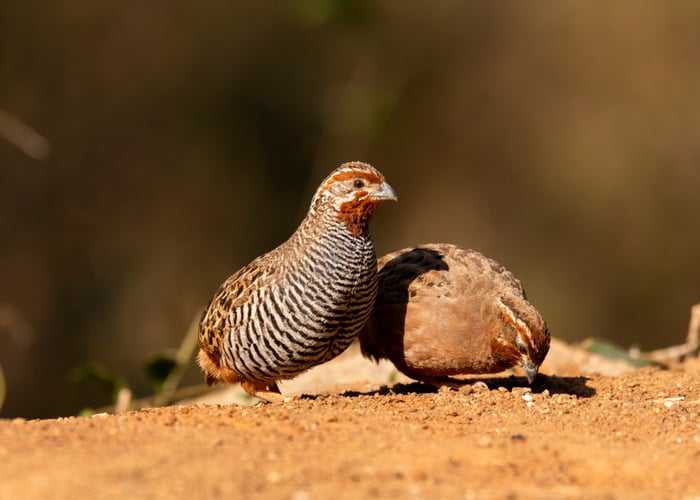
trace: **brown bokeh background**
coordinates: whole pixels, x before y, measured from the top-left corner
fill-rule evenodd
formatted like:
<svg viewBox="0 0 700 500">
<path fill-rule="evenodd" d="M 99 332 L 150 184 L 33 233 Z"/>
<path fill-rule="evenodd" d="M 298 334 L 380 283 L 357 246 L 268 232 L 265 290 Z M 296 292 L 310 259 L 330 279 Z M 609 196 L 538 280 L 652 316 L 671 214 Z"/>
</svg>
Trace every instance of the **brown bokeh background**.
<svg viewBox="0 0 700 500">
<path fill-rule="evenodd" d="M 222 280 L 252 258 L 284 240 L 298 224 L 319 181 L 335 166 L 349 160 L 367 160 L 382 170 L 399 195 L 399 203 L 383 206 L 372 223 L 379 254 L 422 242 L 452 242 L 477 249 L 505 264 L 519 276 L 556 336 L 573 341 L 593 335 L 648 349 L 683 342 L 690 304 L 700 301 L 700 4 L 694 1 L 622 2 L 379 2 L 339 0 L 289 0 L 278 2 L 40 2 L 0 2 L 0 362 L 9 386 L 3 416 L 47 416 L 74 413 L 84 406 L 108 403 L 110 397 L 91 384 L 70 382 L 68 372 L 87 361 L 98 361 L 128 378 L 138 395 L 150 391 L 141 365 L 151 353 L 178 346 L 192 318 Z M 193 367 L 185 379 L 198 383 L 201 377 Z"/>
</svg>

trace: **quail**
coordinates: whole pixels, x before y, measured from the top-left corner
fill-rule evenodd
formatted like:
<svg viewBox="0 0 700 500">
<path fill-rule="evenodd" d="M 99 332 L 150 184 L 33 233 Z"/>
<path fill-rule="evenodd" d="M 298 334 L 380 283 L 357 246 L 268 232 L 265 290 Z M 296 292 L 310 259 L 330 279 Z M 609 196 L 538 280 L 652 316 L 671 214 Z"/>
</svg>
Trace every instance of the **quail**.
<svg viewBox="0 0 700 500">
<path fill-rule="evenodd" d="M 373 313 L 359 335 L 362 353 L 373 360 L 388 359 L 403 373 L 414 379 L 435 385 L 452 382 L 451 375 L 496 373 L 518 365 L 523 368 L 529 383 L 533 382 L 549 349 L 550 334 L 543 318 L 528 301 L 523 287 L 517 278 L 500 264 L 476 251 L 449 244 L 428 244 L 393 252 L 379 259 L 379 290 Z"/>
<path fill-rule="evenodd" d="M 395 192 L 378 170 L 363 162 L 348 162 L 333 170 L 322 182 L 314 194 L 307 214 L 290 238 L 273 250 L 255 259 L 228 278 L 213 296 L 200 321 L 198 338 L 200 349 L 198 359 L 208 385 L 218 382 L 239 383 L 248 393 L 268 402 L 284 401 L 277 384 L 279 380 L 289 379 L 312 367 L 328 361 L 342 353 L 355 339 L 370 315 L 377 294 L 378 278 L 376 254 L 369 227 L 371 217 L 381 202 L 398 199 Z"/>
</svg>

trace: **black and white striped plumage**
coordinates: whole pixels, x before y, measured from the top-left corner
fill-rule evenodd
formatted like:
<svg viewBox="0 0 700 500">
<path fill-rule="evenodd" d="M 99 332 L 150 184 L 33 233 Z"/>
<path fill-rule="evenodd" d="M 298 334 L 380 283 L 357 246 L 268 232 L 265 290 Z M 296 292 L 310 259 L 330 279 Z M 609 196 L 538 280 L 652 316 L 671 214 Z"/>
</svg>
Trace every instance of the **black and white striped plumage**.
<svg viewBox="0 0 700 500">
<path fill-rule="evenodd" d="M 377 270 L 375 250 L 369 231 L 369 220 L 379 204 L 386 200 L 396 200 L 396 195 L 381 173 L 368 164 L 352 161 L 337 168 L 321 183 L 312 200 L 308 214 L 290 238 L 274 250 L 257 258 L 234 274 L 219 288 L 202 317 L 199 330 L 200 352 L 198 358 L 208 384 L 217 382 L 240 383 L 247 392 L 269 401 L 282 400 L 276 381 L 291 378 L 312 367 L 330 360 L 344 351 L 356 337 L 371 313 L 377 293 Z"/>
</svg>

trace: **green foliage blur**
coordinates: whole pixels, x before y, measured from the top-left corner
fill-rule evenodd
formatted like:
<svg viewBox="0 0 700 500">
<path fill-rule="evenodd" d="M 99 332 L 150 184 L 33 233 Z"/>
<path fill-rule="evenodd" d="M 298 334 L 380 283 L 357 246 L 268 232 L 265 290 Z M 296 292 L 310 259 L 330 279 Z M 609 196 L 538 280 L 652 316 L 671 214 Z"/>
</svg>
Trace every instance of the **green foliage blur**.
<svg viewBox="0 0 700 500">
<path fill-rule="evenodd" d="M 55 416 L 109 403 L 109 397 L 90 384 L 71 384 L 68 375 L 72 368 L 96 361 L 127 377 L 137 396 L 151 392 L 142 364 L 154 353 L 179 345 L 193 315 L 231 272 L 286 239 L 303 216 L 315 187 L 330 170 L 344 161 L 365 160 L 380 168 L 399 195 L 399 203 L 381 207 L 372 224 L 379 254 L 423 242 L 451 242 L 481 250 L 518 274 L 555 335 L 569 341 L 595 336 L 648 349 L 683 342 L 690 306 L 700 298 L 700 196 L 700 4 L 691 0 L 639 2 L 479 2 L 450 0 L 427 2 L 324 0 L 170 2 L 0 2 L 0 360 L 8 388 L 1 416 Z M 182 375 L 184 383 L 201 383 L 201 375 L 192 364 Z"/>
</svg>

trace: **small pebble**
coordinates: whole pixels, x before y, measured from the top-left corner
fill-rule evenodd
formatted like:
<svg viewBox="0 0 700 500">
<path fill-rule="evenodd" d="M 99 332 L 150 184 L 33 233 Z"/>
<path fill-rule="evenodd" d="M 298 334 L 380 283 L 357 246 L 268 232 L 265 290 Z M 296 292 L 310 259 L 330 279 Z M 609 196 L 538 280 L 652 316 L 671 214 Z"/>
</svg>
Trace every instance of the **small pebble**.
<svg viewBox="0 0 700 500">
<path fill-rule="evenodd" d="M 294 500 L 310 500 L 311 496 L 309 492 L 305 490 L 297 490 L 291 494 L 291 499 Z"/>
<path fill-rule="evenodd" d="M 471 394 L 473 391 L 474 393 L 474 386 L 467 384 L 465 384 L 465 385 L 459 388 L 458 391 L 461 394 Z"/>
<path fill-rule="evenodd" d="M 491 446 L 492 442 L 491 438 L 487 435 L 483 435 L 478 437 L 476 442 L 476 446 L 482 448 L 486 448 Z"/>
<path fill-rule="evenodd" d="M 483 391 L 488 391 L 489 389 L 488 385 L 484 382 L 482 381 L 478 381 L 468 386 L 474 391 L 478 391 L 476 390 Z"/>
</svg>

